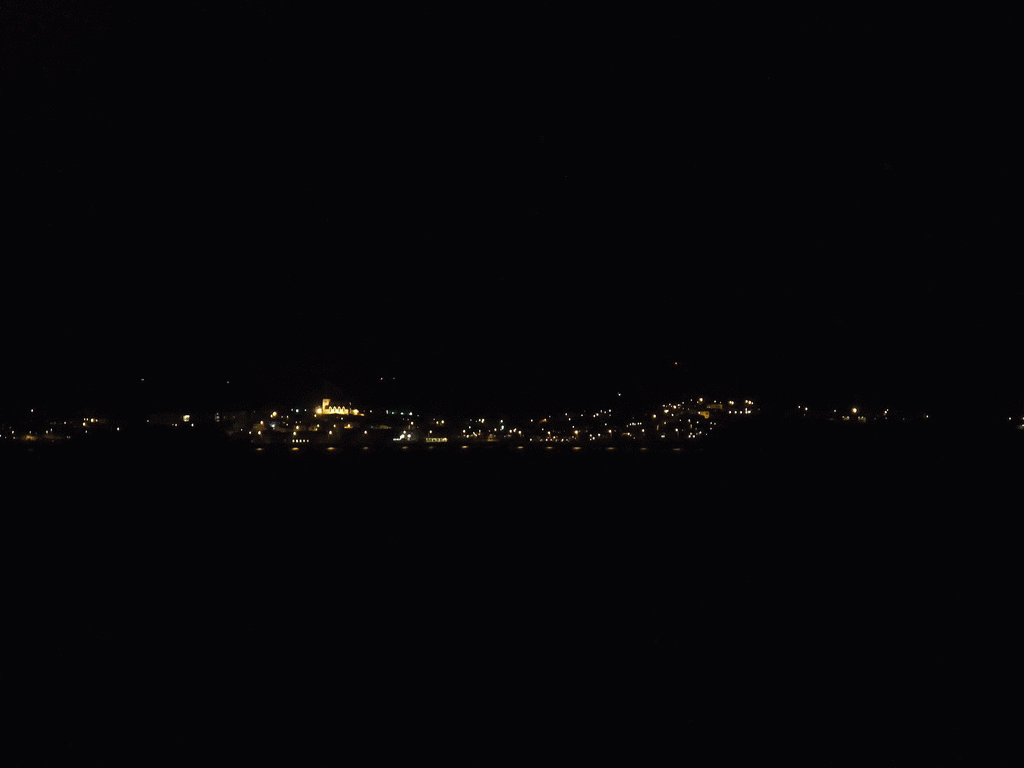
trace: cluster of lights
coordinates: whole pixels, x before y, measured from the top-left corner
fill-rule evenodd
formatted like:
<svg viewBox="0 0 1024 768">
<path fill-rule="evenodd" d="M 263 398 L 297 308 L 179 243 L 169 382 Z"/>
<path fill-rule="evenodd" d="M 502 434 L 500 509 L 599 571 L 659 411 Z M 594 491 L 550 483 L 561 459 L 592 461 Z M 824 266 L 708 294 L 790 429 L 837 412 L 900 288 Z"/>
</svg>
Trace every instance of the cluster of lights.
<svg viewBox="0 0 1024 768">
<path fill-rule="evenodd" d="M 532 436 L 500 419 L 472 418 L 460 432 L 466 440 L 483 439 L 494 441 L 512 436 L 529 441 L 548 444 L 592 442 L 605 443 L 617 437 L 632 441 L 646 436 L 647 417 L 636 416 L 625 424 L 611 423 L 612 409 L 600 409 L 595 411 L 575 413 L 563 412 L 562 416 L 550 415 L 529 422 L 547 428 L 534 430 Z M 660 405 L 649 417 L 654 423 L 652 434 L 657 432 L 662 440 L 671 437 L 690 440 L 699 438 L 714 427 L 714 423 L 705 421 L 711 412 L 732 415 L 748 415 L 754 412 L 753 400 L 705 402 L 703 397 Z M 298 438 L 298 431 L 320 431 L 314 417 L 321 409 L 291 408 L 282 413 L 270 411 L 269 420 L 262 420 L 247 432 L 261 437 L 267 428 L 281 432 L 292 429 L 291 442 L 297 445 L 311 443 L 310 438 Z M 424 430 L 426 435 L 412 431 L 413 423 L 409 418 L 395 442 L 427 441 L 433 443 L 447 441 L 454 430 L 447 437 L 435 436 L 434 430 Z M 852 407 L 843 415 L 839 409 L 833 411 L 834 417 L 849 421 L 866 421 L 879 415 L 869 416 Z M 195 426 L 195 417 L 184 413 L 174 426 L 185 423 Z M 413 412 L 387 410 L 387 416 L 413 417 Z M 432 417 L 429 424 L 434 427 L 445 427 L 446 420 Z M 103 420 L 88 417 L 81 422 L 82 427 L 88 427 Z M 334 424 L 329 428 L 325 423 L 324 427 L 330 437 L 342 425 Z M 800 405 L 796 410 L 809 414 L 809 407 Z M 50 428 L 41 434 L 49 436 L 56 430 Z M 889 417 L 889 409 L 885 409 L 880 416 Z M 919 418 L 929 419 L 929 414 L 920 414 Z M 13 428 L 9 437 L 17 439 Z M 352 423 L 345 423 L 344 428 L 352 428 Z M 574 445 L 572 450 L 580 450 L 580 445 Z M 55 428 L 60 422 L 50 422 Z"/>
</svg>

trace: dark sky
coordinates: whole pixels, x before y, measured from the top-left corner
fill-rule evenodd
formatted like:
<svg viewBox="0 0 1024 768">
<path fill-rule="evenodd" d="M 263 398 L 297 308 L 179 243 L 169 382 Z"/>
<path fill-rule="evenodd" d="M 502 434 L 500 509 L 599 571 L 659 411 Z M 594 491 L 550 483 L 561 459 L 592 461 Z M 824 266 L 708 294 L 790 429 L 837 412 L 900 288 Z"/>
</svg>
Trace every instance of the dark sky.
<svg viewBox="0 0 1024 768">
<path fill-rule="evenodd" d="M 772 399 L 845 399 L 942 405 L 961 399 L 1024 407 L 1017 361 L 1024 285 L 1017 278 L 1012 218 L 1018 167 L 1009 149 L 1008 47 L 998 20 L 784 15 L 771 11 L 577 12 L 552 1 L 473 11 L 342 10 L 319 3 L 155 3 L 126 13 L 97 0 L 4 3 L 4 186 L 11 194 L 3 237 L 4 369 L 12 404 L 49 400 L 184 404 L 314 395 L 326 380 L 355 397 L 484 407 L 630 392 L 717 390 Z"/>
</svg>

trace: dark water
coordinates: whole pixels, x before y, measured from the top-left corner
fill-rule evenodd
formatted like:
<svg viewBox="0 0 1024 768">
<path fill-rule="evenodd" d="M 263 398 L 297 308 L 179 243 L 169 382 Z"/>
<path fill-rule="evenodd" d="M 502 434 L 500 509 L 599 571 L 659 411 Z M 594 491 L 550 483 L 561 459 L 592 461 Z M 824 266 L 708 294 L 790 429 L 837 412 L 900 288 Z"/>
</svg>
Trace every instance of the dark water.
<svg viewBox="0 0 1024 768">
<path fill-rule="evenodd" d="M 751 758 L 812 764 L 893 765 L 964 758 L 997 765 L 1006 748 L 1018 631 L 1014 486 L 1020 457 L 1009 443 L 982 450 L 930 439 L 831 442 L 817 437 L 697 453 L 427 453 L 321 454 L 198 452 L 25 454 L 5 457 L 3 689 L 16 711 L 5 750 L 14 765 L 138 764 L 224 761 L 269 756 L 296 764 L 331 764 L 371 750 L 370 764 L 389 764 L 433 756 L 455 763 L 578 762 L 593 754 L 645 761 L 658 754 L 706 765 Z"/>
</svg>

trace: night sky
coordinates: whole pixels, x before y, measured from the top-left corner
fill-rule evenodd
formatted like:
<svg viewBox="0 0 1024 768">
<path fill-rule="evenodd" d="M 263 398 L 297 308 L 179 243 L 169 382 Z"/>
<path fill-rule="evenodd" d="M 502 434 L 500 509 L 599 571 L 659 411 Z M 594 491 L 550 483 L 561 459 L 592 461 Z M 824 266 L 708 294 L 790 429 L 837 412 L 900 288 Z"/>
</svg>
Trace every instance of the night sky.
<svg viewBox="0 0 1024 768">
<path fill-rule="evenodd" d="M 807 16 L 769 11 L 574 11 L 559 3 L 525 3 L 501 9 L 354 12 L 312 3 L 153 3 L 125 12 L 104 1 L 4 3 L 3 179 L 6 191 L 2 271 L 4 384 L 12 409 L 41 401 L 108 407 L 242 407 L 273 399 L 317 399 L 327 385 L 359 402 L 400 402 L 418 407 L 510 409 L 676 391 L 757 397 L 766 402 L 860 402 L 955 410 L 967 403 L 1019 410 L 1024 405 L 1018 356 L 1024 284 L 1017 279 L 1014 227 L 1016 166 L 1009 147 L 1008 56 L 999 20 L 921 19 L 861 15 Z"/>
</svg>

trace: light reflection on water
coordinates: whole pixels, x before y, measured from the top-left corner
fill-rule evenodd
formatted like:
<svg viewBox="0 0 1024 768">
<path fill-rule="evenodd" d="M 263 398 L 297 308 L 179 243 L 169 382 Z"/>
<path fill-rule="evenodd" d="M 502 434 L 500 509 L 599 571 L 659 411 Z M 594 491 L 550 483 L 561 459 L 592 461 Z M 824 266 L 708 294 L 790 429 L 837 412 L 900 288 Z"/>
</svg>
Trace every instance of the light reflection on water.
<svg viewBox="0 0 1024 768">
<path fill-rule="evenodd" d="M 500 454 L 518 452 L 555 456 L 566 455 L 584 456 L 598 454 L 638 454 L 642 452 L 652 452 L 658 454 L 690 454 L 694 450 L 689 446 L 641 446 L 629 444 L 619 445 L 526 444 L 512 445 L 465 444 L 440 446 L 436 445 L 388 445 L 338 446 L 334 445 L 304 446 L 254 446 L 250 449 L 256 453 L 278 454 L 285 453 L 300 453 L 304 455 L 330 455 L 340 456 L 361 452 L 383 455 L 403 453 L 416 454 L 430 451 L 437 455 L 460 453 L 483 454 Z"/>
</svg>

